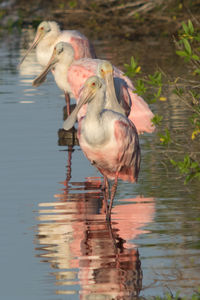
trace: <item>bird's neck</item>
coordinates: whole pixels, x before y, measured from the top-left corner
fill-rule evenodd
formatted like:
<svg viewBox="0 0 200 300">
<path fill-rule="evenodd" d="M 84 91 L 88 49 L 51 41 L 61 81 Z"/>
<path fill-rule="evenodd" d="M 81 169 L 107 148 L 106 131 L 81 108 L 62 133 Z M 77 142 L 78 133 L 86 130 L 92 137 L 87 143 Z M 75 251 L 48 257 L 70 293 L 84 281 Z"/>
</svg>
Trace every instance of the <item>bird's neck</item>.
<svg viewBox="0 0 200 300">
<path fill-rule="evenodd" d="M 101 114 L 105 106 L 105 91 L 106 90 L 102 89 L 98 91 L 98 92 L 94 97 L 90 103 L 88 103 L 88 105 L 86 117 L 89 120 L 95 120 L 95 118 L 97 122 L 99 122 L 101 117 Z"/>
<path fill-rule="evenodd" d="M 102 112 L 104 108 L 104 95 L 99 95 L 99 92 L 89 104 L 88 102 L 87 112 L 85 117 L 83 120 L 81 128 L 82 132 L 82 137 L 88 144 L 89 145 L 95 147 L 99 147 L 107 141 L 107 134 L 105 131 L 102 120 Z"/>
<path fill-rule="evenodd" d="M 53 47 L 55 42 L 57 38 L 59 33 L 55 32 L 50 32 L 48 33 L 47 33 L 45 37 L 42 39 L 38 45 L 38 48 L 42 48 L 46 50 L 47 52 L 49 47 Z"/>
<path fill-rule="evenodd" d="M 64 90 L 66 92 L 71 93 L 71 87 L 69 83 L 68 82 L 68 70 L 73 61 L 73 57 L 69 57 L 69 56 L 65 58 L 64 58 L 55 65 L 54 73 L 54 77 L 56 82 L 60 89 Z"/>
<path fill-rule="evenodd" d="M 97 148 L 101 148 L 103 144 L 107 143 L 107 133 L 105 130 L 104 125 L 102 121 L 101 115 L 102 109 L 96 109 L 98 108 L 94 105 L 94 100 L 92 105 L 88 105 L 87 109 L 87 113 L 82 123 L 81 130 L 82 134 L 81 137 L 90 147 Z"/>
<path fill-rule="evenodd" d="M 124 109 L 122 107 L 119 103 L 117 97 L 116 98 L 116 93 L 113 79 L 111 82 L 106 82 L 107 90 L 107 95 L 106 99 L 105 108 L 122 114 L 125 115 Z"/>
<path fill-rule="evenodd" d="M 72 63 L 73 63 L 74 59 L 72 56 L 66 55 L 64 56 L 63 56 L 61 60 L 56 64 L 55 68 L 57 73 L 60 73 L 60 77 L 62 76 L 66 76 L 64 77 L 67 78 L 67 74 L 68 70 Z"/>
<path fill-rule="evenodd" d="M 39 43 L 36 48 L 37 58 L 40 64 L 44 66 L 46 66 L 48 62 L 51 57 L 53 50 L 54 44 L 57 37 L 58 36 L 54 33 L 48 33 Z"/>
</svg>

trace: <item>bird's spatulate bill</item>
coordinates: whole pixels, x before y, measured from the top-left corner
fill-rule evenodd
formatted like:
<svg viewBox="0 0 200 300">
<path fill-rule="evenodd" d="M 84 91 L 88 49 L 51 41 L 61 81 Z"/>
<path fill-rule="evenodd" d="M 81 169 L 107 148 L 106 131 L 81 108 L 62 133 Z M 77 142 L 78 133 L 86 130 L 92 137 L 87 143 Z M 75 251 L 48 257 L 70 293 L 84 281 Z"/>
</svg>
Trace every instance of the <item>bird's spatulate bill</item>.
<svg viewBox="0 0 200 300">
<path fill-rule="evenodd" d="M 41 74 L 36 77 L 32 83 L 32 86 L 37 87 L 41 85 L 46 79 L 47 73 L 48 75 L 49 70 L 45 69 Z"/>
<path fill-rule="evenodd" d="M 36 77 L 32 83 L 33 86 L 36 87 L 37 87 L 43 83 L 46 79 L 46 77 L 48 73 L 52 68 L 55 64 L 56 62 L 57 64 L 58 59 L 52 55 L 52 56 L 48 64 L 44 70 Z"/>
<path fill-rule="evenodd" d="M 28 55 L 31 51 L 31 50 L 35 48 L 42 38 L 43 37 L 41 33 L 37 33 L 33 42 L 29 48 L 26 52 L 25 54 L 18 65 L 18 69 L 19 68 Z"/>
<path fill-rule="evenodd" d="M 77 117 L 77 115 L 81 107 L 85 104 L 91 99 L 92 95 L 91 93 L 87 93 L 86 96 L 84 92 L 80 100 L 73 111 L 64 122 L 63 124 L 63 128 L 66 130 L 67 130 L 71 129 L 74 125 L 76 121 Z"/>
</svg>

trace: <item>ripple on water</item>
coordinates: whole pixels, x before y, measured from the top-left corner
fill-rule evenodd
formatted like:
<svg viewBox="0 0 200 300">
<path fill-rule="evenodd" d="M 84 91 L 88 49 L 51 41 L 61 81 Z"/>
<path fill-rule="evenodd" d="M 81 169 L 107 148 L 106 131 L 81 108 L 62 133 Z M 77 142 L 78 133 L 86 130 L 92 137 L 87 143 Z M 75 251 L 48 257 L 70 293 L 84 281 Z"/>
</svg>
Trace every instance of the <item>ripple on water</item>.
<svg viewBox="0 0 200 300">
<path fill-rule="evenodd" d="M 83 299 L 92 299 L 92 296 L 105 297 L 103 299 L 124 299 L 136 299 L 142 287 L 142 275 L 141 264 L 138 250 L 136 245 L 130 243 L 135 237 L 146 232 L 142 227 L 153 220 L 155 207 L 153 198 L 148 198 L 138 197 L 131 199 L 124 199 L 120 200 L 121 205 L 115 205 L 113 209 L 113 216 L 111 224 L 105 221 L 105 216 L 102 212 L 103 208 L 103 194 L 100 188 L 101 184 L 100 178 L 87 178 L 85 182 L 63 182 L 64 187 L 61 193 L 54 195 L 56 201 L 52 203 L 40 203 L 38 211 L 38 221 L 36 239 L 36 252 L 41 262 L 49 263 L 51 267 L 54 271 L 49 274 L 54 277 L 56 288 L 55 294 L 72 294 L 79 293 Z"/>
</svg>

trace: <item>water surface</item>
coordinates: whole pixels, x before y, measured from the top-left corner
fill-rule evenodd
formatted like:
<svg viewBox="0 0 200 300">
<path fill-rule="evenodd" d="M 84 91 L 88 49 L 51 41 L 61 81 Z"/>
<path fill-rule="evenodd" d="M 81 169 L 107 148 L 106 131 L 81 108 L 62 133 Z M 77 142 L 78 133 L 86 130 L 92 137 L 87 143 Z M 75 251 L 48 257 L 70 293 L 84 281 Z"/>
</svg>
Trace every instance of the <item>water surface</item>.
<svg viewBox="0 0 200 300">
<path fill-rule="evenodd" d="M 191 184 L 189 190 L 173 169 L 167 167 L 163 162 L 162 148 L 156 143 L 156 134 L 141 136 L 142 160 L 139 182 L 135 184 L 120 181 L 113 209 L 112 221 L 110 225 L 106 222 L 102 213 L 103 195 L 101 189 L 101 176 L 89 163 L 78 146 L 60 146 L 58 131 L 62 126 L 64 99 L 62 92 L 58 89 L 50 74 L 45 84 L 36 89 L 32 87 L 31 82 L 41 69 L 36 60 L 34 50 L 18 71 L 17 65 L 34 33 L 32 30 L 18 36 L 11 34 L 1 40 L 0 51 L 0 127 L 1 145 L 0 168 L 1 172 L 0 191 L 1 195 L 0 210 L 0 236 L 1 294 L 3 299 L 94 299 L 94 295 L 99 299 L 136 299 L 140 296 L 160 295 L 169 290 L 173 292 L 179 291 L 183 294 L 189 294 L 200 285 L 200 232 L 199 215 L 200 209 L 199 194 L 200 190 L 198 184 Z M 172 55 L 174 47 L 150 40 L 121 43 L 114 41 L 94 41 L 99 57 L 110 59 L 114 64 L 123 68 L 123 63 L 130 61 L 131 54 L 138 57 L 145 71 L 152 71 L 158 64 L 167 71 L 184 72 L 182 64 Z M 157 103 L 152 106 L 152 110 L 157 113 L 165 113 L 164 124 L 180 132 L 180 140 L 187 128 L 186 120 L 188 113 L 168 90 L 168 100 L 165 104 Z"/>
</svg>

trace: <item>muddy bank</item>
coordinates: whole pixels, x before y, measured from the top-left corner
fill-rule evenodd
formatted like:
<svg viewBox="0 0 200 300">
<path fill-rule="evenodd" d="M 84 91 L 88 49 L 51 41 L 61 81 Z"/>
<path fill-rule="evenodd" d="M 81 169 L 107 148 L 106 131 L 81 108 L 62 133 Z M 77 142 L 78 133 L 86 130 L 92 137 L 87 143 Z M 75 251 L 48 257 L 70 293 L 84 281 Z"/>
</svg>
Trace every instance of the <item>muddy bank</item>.
<svg viewBox="0 0 200 300">
<path fill-rule="evenodd" d="M 74 29 L 75 28 L 95 39 L 103 39 L 111 37 L 121 38 L 131 40 L 149 35 L 157 37 L 173 35 L 181 27 L 181 22 L 190 19 L 197 23 L 200 16 L 200 5 L 199 1 L 170 1 L 156 0 L 147 2 L 143 0 L 137 1 L 121 1 L 109 0 L 93 1 L 73 0 L 74 1 L 55 0 L 51 1 L 31 0 L 29 2 L 22 0 L 17 1 L 11 0 L 9 1 L 4 1 L 0 3 L 0 23 L 1 29 L 13 30 L 15 28 L 20 29 L 29 26 L 37 27 L 40 22 L 44 20 L 55 20 L 60 23 L 62 28 Z"/>
</svg>

